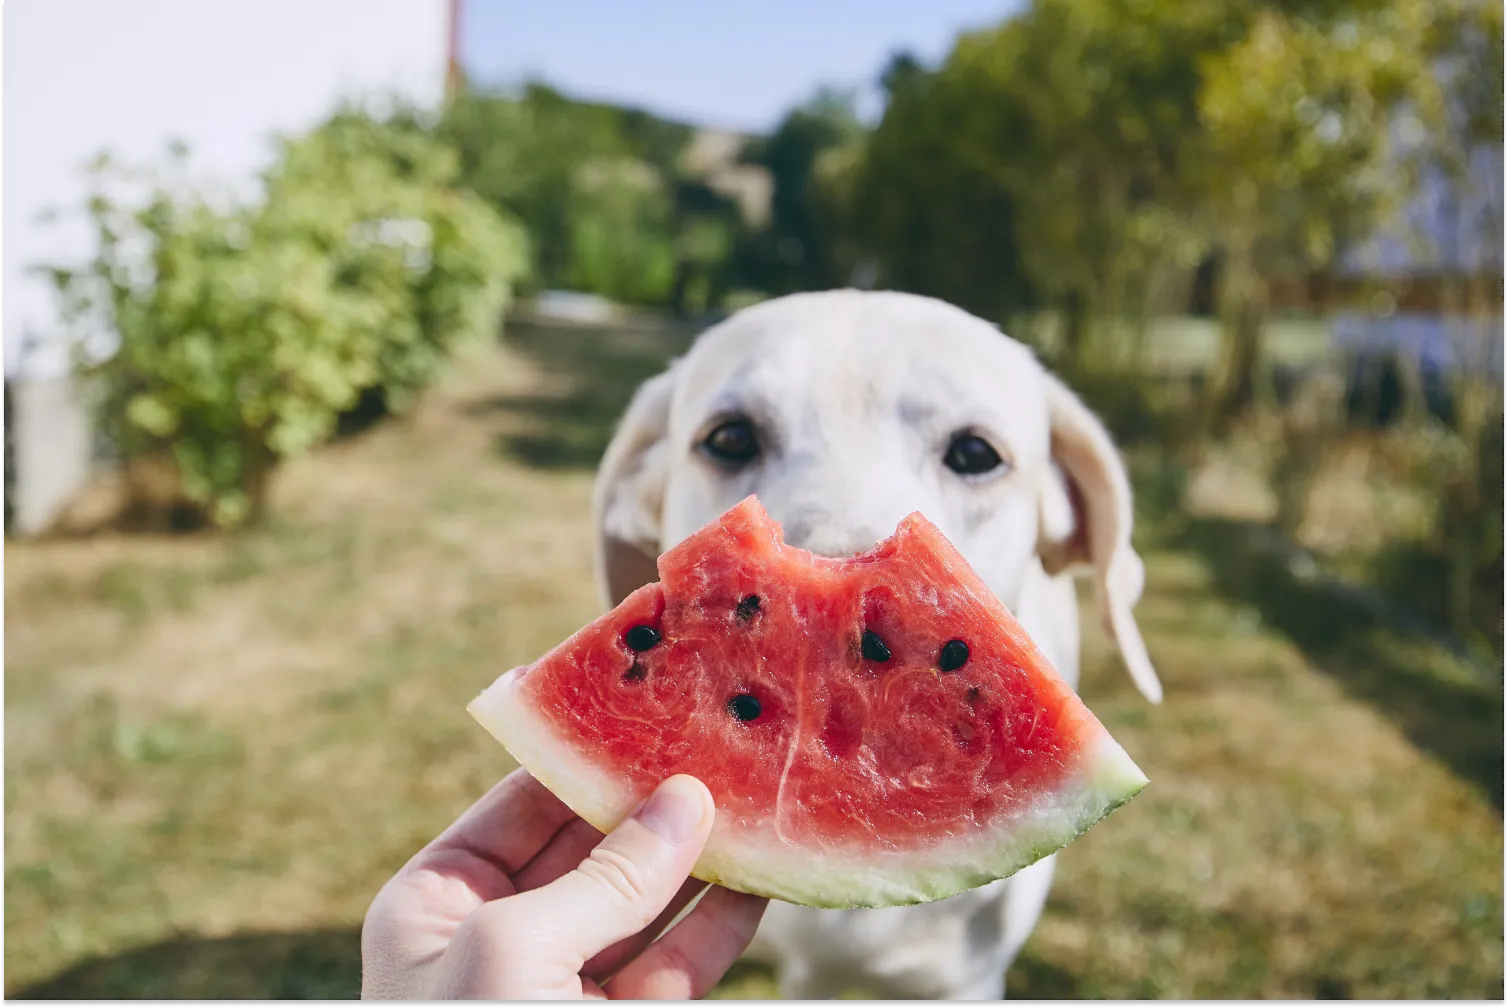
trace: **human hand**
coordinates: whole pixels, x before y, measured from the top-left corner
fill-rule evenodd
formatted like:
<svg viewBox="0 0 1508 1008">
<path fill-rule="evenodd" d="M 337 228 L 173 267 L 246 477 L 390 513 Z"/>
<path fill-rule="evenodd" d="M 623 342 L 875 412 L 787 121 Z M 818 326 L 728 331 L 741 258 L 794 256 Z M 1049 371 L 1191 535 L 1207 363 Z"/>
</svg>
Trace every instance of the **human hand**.
<svg viewBox="0 0 1508 1008">
<path fill-rule="evenodd" d="M 706 993 L 748 945 L 767 901 L 688 878 L 712 828 L 715 807 L 706 786 L 688 775 L 670 778 L 607 838 L 573 813 L 524 770 L 509 775 L 407 864 L 378 892 L 362 928 L 362 997 L 416 999 L 696 998 Z M 656 942 L 659 932 L 703 890 L 709 890 L 694 910 Z"/>
</svg>

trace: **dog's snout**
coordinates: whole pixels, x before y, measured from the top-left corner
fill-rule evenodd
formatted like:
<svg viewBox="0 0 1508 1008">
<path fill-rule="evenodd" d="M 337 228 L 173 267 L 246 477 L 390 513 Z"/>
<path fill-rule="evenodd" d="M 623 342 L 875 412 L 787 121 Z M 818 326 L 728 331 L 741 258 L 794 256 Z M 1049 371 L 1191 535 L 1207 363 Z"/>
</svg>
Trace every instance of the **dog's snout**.
<svg viewBox="0 0 1508 1008">
<path fill-rule="evenodd" d="M 782 522 L 786 543 L 824 557 L 845 558 L 865 552 L 894 532 L 894 525 L 883 529 L 870 522 L 856 522 L 845 520 L 842 516 L 800 512 L 787 521 Z"/>
<path fill-rule="evenodd" d="M 865 552 L 883 539 L 884 535 L 847 536 L 835 535 L 804 538 L 790 543 L 819 556 L 842 559 L 855 556 Z"/>
</svg>

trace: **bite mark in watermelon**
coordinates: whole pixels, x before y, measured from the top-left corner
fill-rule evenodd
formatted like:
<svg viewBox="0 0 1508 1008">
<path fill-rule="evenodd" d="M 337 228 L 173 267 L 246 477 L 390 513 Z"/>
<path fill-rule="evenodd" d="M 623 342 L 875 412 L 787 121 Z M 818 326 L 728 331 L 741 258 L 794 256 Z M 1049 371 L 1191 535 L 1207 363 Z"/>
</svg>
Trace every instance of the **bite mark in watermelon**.
<svg viewBox="0 0 1508 1008">
<path fill-rule="evenodd" d="M 583 818 L 604 832 L 613 828 L 666 777 L 688 772 L 707 784 L 719 808 L 714 832 L 694 872 L 699 879 L 812 907 L 874 907 L 933 901 L 1006 876 L 1054 852 L 1141 790 L 1145 777 L 943 535 L 919 513 L 907 517 L 891 537 L 856 558 L 828 559 L 784 544 L 780 528 L 752 496 L 660 557 L 660 581 L 643 587 L 530 666 L 508 672 L 473 701 L 468 710 L 535 776 Z"/>
</svg>

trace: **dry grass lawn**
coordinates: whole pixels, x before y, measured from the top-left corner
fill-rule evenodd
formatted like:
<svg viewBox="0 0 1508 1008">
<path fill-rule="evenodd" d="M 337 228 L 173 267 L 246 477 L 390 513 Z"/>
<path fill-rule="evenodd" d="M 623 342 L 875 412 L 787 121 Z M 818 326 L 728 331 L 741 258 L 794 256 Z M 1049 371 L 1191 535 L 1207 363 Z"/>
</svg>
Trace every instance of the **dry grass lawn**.
<svg viewBox="0 0 1508 1008">
<path fill-rule="evenodd" d="M 371 896 L 392 870 L 510 767 L 506 755 L 464 714 L 463 705 L 500 671 L 536 656 L 595 614 L 588 529 L 589 460 L 619 399 L 582 400 L 556 358 L 512 348 L 476 355 L 416 413 L 288 467 L 278 486 L 274 524 L 236 538 L 101 538 L 6 545 L 5 993 L 53 997 L 349 997 L 357 992 L 357 928 Z M 1149 591 L 1139 615 L 1168 690 L 1162 708 L 1144 706 L 1097 635 L 1088 640 L 1084 696 L 1153 779 L 1142 796 L 1065 851 L 1047 914 L 1009 979 L 1014 997 L 1501 997 L 1503 993 L 1503 841 L 1500 786 L 1445 744 L 1376 690 L 1367 648 L 1322 654 L 1231 587 L 1207 550 L 1149 549 Z M 1417 678 L 1413 690 L 1452 689 L 1463 737 L 1501 741 L 1501 695 L 1460 677 L 1447 657 L 1403 640 L 1376 640 Z M 768 974 L 749 967 L 732 973 L 721 995 L 769 996 Z M 647 364 L 610 366 L 626 382 Z"/>
</svg>

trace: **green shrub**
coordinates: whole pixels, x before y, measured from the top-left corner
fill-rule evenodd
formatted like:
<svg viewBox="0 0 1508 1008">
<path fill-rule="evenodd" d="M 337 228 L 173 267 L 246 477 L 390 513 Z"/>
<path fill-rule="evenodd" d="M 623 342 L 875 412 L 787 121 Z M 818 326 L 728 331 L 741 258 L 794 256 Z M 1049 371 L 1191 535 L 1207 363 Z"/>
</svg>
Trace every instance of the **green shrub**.
<svg viewBox="0 0 1508 1008">
<path fill-rule="evenodd" d="M 124 173 L 101 157 L 86 210 L 98 243 L 96 256 L 80 269 L 51 271 L 79 349 L 78 364 L 96 393 L 99 422 L 124 458 L 168 455 L 177 469 L 183 495 L 221 526 L 234 526 L 260 515 L 272 467 L 319 444 L 365 391 L 379 388 L 391 408 L 404 408 L 460 341 L 490 336 L 528 257 L 522 229 L 455 184 L 456 158 L 410 118 L 382 122 L 348 109 L 305 136 L 282 140 L 256 200 L 212 199 L 186 180 L 186 154 L 176 150 L 164 173 Z M 134 201 L 115 198 L 121 183 L 145 185 L 145 196 Z M 88 351 L 100 333 L 110 333 L 117 345 L 110 354 Z"/>
</svg>

